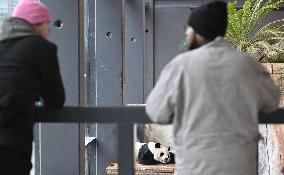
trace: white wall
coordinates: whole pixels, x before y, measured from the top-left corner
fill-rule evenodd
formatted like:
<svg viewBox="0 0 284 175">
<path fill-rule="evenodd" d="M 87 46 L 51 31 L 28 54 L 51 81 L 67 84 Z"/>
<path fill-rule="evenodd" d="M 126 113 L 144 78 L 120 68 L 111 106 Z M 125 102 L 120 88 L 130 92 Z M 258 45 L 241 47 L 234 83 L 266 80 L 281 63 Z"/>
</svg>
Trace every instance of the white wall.
<svg viewBox="0 0 284 175">
<path fill-rule="evenodd" d="M 0 8 L 7 8 L 8 6 L 8 0 L 0 0 Z"/>
</svg>

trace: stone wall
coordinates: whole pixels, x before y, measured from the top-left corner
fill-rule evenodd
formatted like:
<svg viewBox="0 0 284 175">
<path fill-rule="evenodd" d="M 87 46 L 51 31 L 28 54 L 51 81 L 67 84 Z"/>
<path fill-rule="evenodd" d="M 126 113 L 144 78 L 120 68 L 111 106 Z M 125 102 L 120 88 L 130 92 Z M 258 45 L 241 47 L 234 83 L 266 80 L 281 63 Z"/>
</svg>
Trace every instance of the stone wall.
<svg viewBox="0 0 284 175">
<path fill-rule="evenodd" d="M 262 175 L 283 175 L 284 163 L 284 125 L 260 125 L 260 134 L 261 132 L 263 138 L 262 139 L 259 143 L 259 174 Z M 278 79 L 284 76 L 283 71 L 284 73 L 284 64 L 280 63 L 276 63 L 272 64 L 266 63 L 268 64 L 263 64 L 263 65 L 272 76 L 274 80 L 279 86 L 283 87 L 284 83 L 284 81 L 280 79 Z M 281 99 L 280 103 L 280 107 L 284 105 L 284 102 L 283 93 Z"/>
</svg>

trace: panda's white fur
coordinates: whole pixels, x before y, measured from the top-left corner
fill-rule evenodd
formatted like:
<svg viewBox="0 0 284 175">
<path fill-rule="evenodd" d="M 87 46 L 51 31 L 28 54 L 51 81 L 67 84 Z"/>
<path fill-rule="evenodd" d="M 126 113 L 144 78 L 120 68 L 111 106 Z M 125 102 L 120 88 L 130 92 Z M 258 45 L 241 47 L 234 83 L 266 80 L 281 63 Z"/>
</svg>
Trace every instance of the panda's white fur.
<svg viewBox="0 0 284 175">
<path fill-rule="evenodd" d="M 174 163 L 174 153 L 172 153 L 169 146 L 165 146 L 160 144 L 160 143 L 151 142 L 145 143 L 136 142 L 135 147 L 135 156 L 139 163 L 144 164 L 150 165 L 154 164 L 163 163 Z"/>
</svg>

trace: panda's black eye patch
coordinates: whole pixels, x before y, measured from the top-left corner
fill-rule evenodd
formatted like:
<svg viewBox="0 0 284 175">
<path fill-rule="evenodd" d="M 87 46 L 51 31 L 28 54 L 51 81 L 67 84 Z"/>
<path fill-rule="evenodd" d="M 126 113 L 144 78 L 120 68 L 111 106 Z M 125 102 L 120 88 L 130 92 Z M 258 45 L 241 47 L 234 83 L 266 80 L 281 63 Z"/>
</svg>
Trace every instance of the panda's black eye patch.
<svg viewBox="0 0 284 175">
<path fill-rule="evenodd" d="M 164 154 L 165 153 L 160 153 L 160 157 L 162 157 Z"/>
<path fill-rule="evenodd" d="M 168 151 L 170 151 L 170 147 L 169 146 Z"/>
</svg>

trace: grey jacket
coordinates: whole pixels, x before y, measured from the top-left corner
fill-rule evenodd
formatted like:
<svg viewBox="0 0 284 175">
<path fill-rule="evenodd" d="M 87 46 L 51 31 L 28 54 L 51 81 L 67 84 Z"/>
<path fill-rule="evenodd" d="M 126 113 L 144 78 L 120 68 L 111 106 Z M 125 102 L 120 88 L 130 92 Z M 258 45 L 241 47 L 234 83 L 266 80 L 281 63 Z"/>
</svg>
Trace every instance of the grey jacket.
<svg viewBox="0 0 284 175">
<path fill-rule="evenodd" d="M 260 112 L 268 112 L 276 109 L 279 104 L 280 95 L 279 90 L 275 85 L 268 72 L 253 58 L 245 54 L 232 49 L 222 38 L 218 37 L 213 41 L 197 49 L 180 54 L 165 66 L 154 88 L 148 97 L 146 103 L 146 111 L 149 116 L 155 123 L 166 124 L 173 123 L 174 127 L 174 139 L 176 154 L 176 166 L 178 175 L 253 175 L 257 174 L 257 162 L 258 124 L 258 116 Z"/>
</svg>

